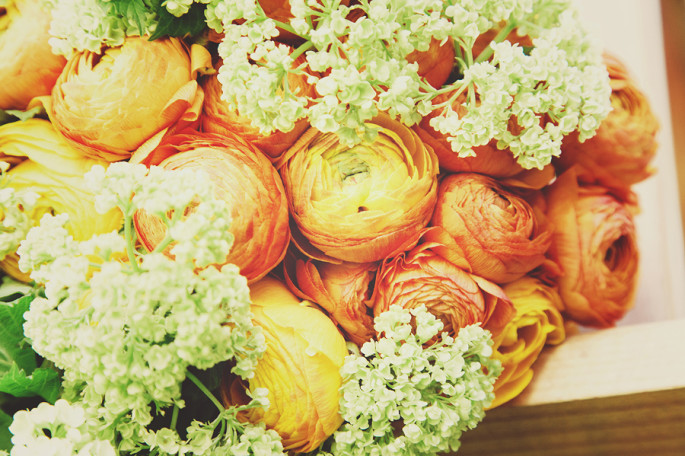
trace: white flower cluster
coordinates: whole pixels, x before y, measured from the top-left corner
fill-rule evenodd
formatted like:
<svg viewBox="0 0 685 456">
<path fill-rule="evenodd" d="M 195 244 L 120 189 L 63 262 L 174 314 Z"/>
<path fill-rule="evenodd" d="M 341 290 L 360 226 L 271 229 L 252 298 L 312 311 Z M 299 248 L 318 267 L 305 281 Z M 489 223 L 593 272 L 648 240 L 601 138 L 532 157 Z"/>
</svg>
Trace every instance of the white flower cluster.
<svg viewBox="0 0 685 456">
<path fill-rule="evenodd" d="M 27 191 L 17 192 L 12 188 L 8 186 L 10 177 L 6 172 L 10 166 L 7 162 L 0 162 L 0 214 L 1 218 L 0 223 L 0 261 L 9 253 L 15 252 L 20 243 L 34 224 L 30 216 L 31 210 L 34 206 L 38 198 L 37 193 Z"/>
<path fill-rule="evenodd" d="M 51 9 L 52 17 L 50 32 L 51 37 L 49 41 L 54 53 L 69 56 L 75 51 L 89 51 L 99 53 L 103 45 L 115 47 L 122 44 L 126 36 L 152 34 L 157 26 L 156 16 L 144 2 L 121 2 L 97 0 L 45 0 Z M 126 8 L 128 11 L 122 11 L 118 8 Z"/>
<path fill-rule="evenodd" d="M 114 233 L 98 236 L 83 242 L 75 242 L 63 227 L 67 216 L 44 216 L 40 226 L 31 230 L 19 250 L 21 267 L 32 269 L 34 279 L 45 283 L 47 297 L 35 299 L 26 315 L 25 332 L 35 351 L 64 370 L 64 398 L 81 403 L 87 410 L 95 410 L 104 427 L 120 435 L 119 450 L 133 450 L 149 433 L 145 428 L 153 419 L 152 408 L 183 407 L 180 388 L 189 367 L 207 369 L 222 361 L 234 360 L 233 372 L 246 378 L 250 376 L 265 347 L 264 337 L 251 322 L 249 291 L 246 280 L 233 264 L 219 268 L 206 265 L 225 261 L 232 240 L 225 202 L 214 199 L 210 179 L 190 171 L 170 171 L 118 162 L 106 170 L 97 166 L 86 176 L 98 197 L 97 206 L 102 212 L 118 206 L 124 215 L 124 236 Z M 168 226 L 167 238 L 162 244 L 170 247 L 171 256 L 160 251 L 144 254 L 135 250 L 135 238 L 132 234 L 132 216 L 141 209 L 162 218 Z"/>
<path fill-rule="evenodd" d="M 331 454 L 379 455 L 394 454 L 433 454 L 457 450 L 462 432 L 475 426 L 484 417 L 484 407 L 490 404 L 493 398 L 493 383 L 501 371 L 499 362 L 488 358 L 492 353 L 492 341 L 488 332 L 475 325 L 461 328 L 456 339 L 443 332 L 437 343 L 429 346 L 424 345 L 442 331 L 443 324 L 423 307 L 408 310 L 395 305 L 375 319 L 375 327 L 380 339 L 365 343 L 361 349 L 361 355 L 348 355 L 341 371 L 344 380 L 340 408 L 345 423 L 335 434 Z"/>
<path fill-rule="evenodd" d="M 10 454 L 16 456 L 116 456 L 115 450 L 109 441 L 93 438 L 97 431 L 93 427 L 94 421 L 79 404 L 69 404 L 65 399 L 60 399 L 53 405 L 44 402 L 37 407 L 29 411 L 22 410 L 15 414 L 14 420 L 9 429 L 13 435 L 12 439 L 13 447 Z"/>
<path fill-rule="evenodd" d="M 435 0 L 416 0 L 409 2 L 375 1 L 347 7 L 334 0 L 311 1 L 291 0 L 293 17 L 289 24 L 278 24 L 266 17 L 256 1 L 244 0 L 228 6 L 222 0 L 214 0 L 207 12 L 208 24 L 226 33 L 219 49 L 220 57 L 232 64 L 221 67 L 219 74 L 226 102 L 264 131 L 289 130 L 299 118 L 307 117 L 313 127 L 325 132 L 336 132 L 348 145 L 374 136 L 365 123 L 383 110 L 408 125 L 415 124 L 433 109 L 442 113 L 431 120 L 431 125 L 448 137 L 454 151 L 462 156 L 474 155 L 473 148 L 495 141 L 500 148 L 508 147 L 524 168 L 541 168 L 560 152 L 561 137 L 575 130 L 579 131 L 581 140 L 591 136 L 610 109 L 608 77 L 598 48 L 584 30 L 570 0 L 464 0 L 454 3 Z M 454 45 L 457 78 L 441 88 L 433 88 L 419 77 L 416 64 L 408 62 L 407 57 L 412 51 L 426 51 L 434 39 L 443 44 L 450 39 Z M 276 34 L 275 25 L 307 40 L 293 55 L 304 54 L 310 83 L 316 86 L 318 97 L 311 99 L 288 91 L 284 82 L 287 72 L 303 73 L 304 67 L 292 68 L 292 63 L 271 39 Z M 529 48 L 506 40 L 517 35 L 524 36 L 533 43 Z M 450 94 L 449 101 L 434 106 L 431 101 L 441 94 Z M 487 32 L 500 32 L 487 41 L 476 43 Z M 265 65 L 253 65 L 254 60 L 264 57 Z M 232 23 L 237 18 L 243 18 L 240 24 Z M 355 16 L 355 10 L 362 10 L 363 14 Z"/>
</svg>

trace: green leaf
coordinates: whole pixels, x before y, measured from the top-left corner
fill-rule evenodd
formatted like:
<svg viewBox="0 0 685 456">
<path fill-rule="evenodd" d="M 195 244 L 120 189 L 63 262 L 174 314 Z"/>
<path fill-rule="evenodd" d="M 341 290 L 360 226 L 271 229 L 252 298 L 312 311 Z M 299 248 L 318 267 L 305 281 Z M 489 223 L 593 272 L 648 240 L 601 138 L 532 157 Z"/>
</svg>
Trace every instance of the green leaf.
<svg viewBox="0 0 685 456">
<path fill-rule="evenodd" d="M 15 364 L 13 364 L 8 372 L 0 380 L 0 391 L 18 397 L 23 397 L 40 396 L 47 401 L 51 403 L 55 402 L 59 396 L 60 384 L 59 373 L 53 369 L 47 368 L 38 368 L 33 371 L 31 375 L 26 375 L 26 372 Z"/>
<path fill-rule="evenodd" d="M 41 104 L 33 108 L 25 111 L 15 110 L 10 110 L 4 111 L 8 114 L 15 117 L 21 121 L 25 121 L 32 118 L 42 114 L 45 114 L 46 112 L 42 104 Z"/>
<path fill-rule="evenodd" d="M 13 418 L 2 410 L 0 410 L 0 450 L 10 451 L 12 446 L 11 439 L 12 435 L 8 429 L 12 422 Z"/>
<path fill-rule="evenodd" d="M 1 280 L 0 285 L 0 301 L 7 303 L 12 302 L 26 295 L 29 295 L 35 288 L 22 282 L 17 281 L 8 276 L 4 276 Z"/>
<path fill-rule="evenodd" d="M 121 17 L 130 19 L 132 21 L 138 26 L 138 33 L 142 36 L 144 28 L 142 24 L 143 22 L 142 17 L 154 10 L 143 0 L 112 0 L 111 3 L 113 4 L 115 12 Z"/>
<path fill-rule="evenodd" d="M 23 328 L 24 319 L 23 315 L 29 308 L 29 306 L 35 297 L 31 295 L 27 295 L 11 303 L 0 302 L 0 377 L 9 372 L 13 365 L 30 373 L 36 368 L 36 355 L 30 346 L 26 343 Z"/>
<path fill-rule="evenodd" d="M 154 33 L 150 38 L 151 41 L 166 36 L 178 37 L 198 35 L 205 29 L 206 25 L 204 12 L 206 7 L 206 4 L 194 3 L 190 8 L 188 12 L 180 17 L 177 17 L 168 12 L 164 6 L 159 5 L 157 10 L 158 20 L 158 24 Z"/>
</svg>

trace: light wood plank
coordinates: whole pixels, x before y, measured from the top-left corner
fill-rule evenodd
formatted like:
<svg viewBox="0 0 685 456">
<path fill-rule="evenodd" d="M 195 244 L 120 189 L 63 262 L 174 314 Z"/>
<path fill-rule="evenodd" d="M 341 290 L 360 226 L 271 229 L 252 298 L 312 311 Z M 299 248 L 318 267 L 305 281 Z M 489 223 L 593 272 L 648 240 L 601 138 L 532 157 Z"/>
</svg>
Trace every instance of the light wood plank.
<svg viewBox="0 0 685 456">
<path fill-rule="evenodd" d="M 477 428 L 464 434 L 458 456 L 682 456 L 685 452 L 685 387 L 673 390 L 668 390 L 561 403 L 521 407 L 504 407 L 491 411 Z"/>
<path fill-rule="evenodd" d="M 575 335 L 559 346 L 545 350 L 534 367 L 536 376 L 525 392 L 511 403 L 488 412 L 484 421 L 476 429 L 463 434 L 463 447 L 457 455 L 518 456 L 685 456 L 685 320 L 670 321 L 615 328 Z"/>
</svg>

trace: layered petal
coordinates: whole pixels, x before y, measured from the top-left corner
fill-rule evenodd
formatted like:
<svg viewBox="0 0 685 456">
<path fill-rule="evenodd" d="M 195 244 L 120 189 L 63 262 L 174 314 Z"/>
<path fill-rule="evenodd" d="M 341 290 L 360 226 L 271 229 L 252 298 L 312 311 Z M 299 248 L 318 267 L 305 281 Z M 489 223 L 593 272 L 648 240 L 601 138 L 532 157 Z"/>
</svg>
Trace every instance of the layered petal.
<svg viewBox="0 0 685 456">
<path fill-rule="evenodd" d="M 343 420 L 339 414 L 339 389 L 343 383 L 339 371 L 343 364 L 347 351 L 344 339 L 331 320 L 322 312 L 306 301 L 302 301 L 292 294 L 283 283 L 271 278 L 265 278 L 251 286 L 253 322 L 262 328 L 267 348 L 248 384 L 244 384 L 237 378 L 226 378 L 223 384 L 222 395 L 226 405 L 244 403 L 245 390 L 253 391 L 257 388 L 267 388 L 270 405 L 268 409 L 249 409 L 243 417 L 253 423 L 261 422 L 281 435 L 284 449 L 296 452 L 308 452 L 314 450 L 341 425 Z"/>
<path fill-rule="evenodd" d="M 373 283 L 378 265 L 374 263 L 351 263 L 345 262 L 338 264 L 321 262 L 306 258 L 292 252 L 287 254 L 285 264 L 286 281 L 293 292 L 302 298 L 315 303 L 322 307 L 336 324 L 341 328 L 347 339 L 360 346 L 372 339 L 375 333 L 373 327 L 373 321 L 368 304 L 371 295 Z"/>
<path fill-rule="evenodd" d="M 434 38 L 431 41 L 429 47 L 426 51 L 415 51 L 407 55 L 406 59 L 412 63 L 417 63 L 418 67 L 418 74 L 434 88 L 440 88 L 447 80 L 451 73 L 455 63 L 455 54 L 453 42 L 449 39 L 443 42 Z"/>
<path fill-rule="evenodd" d="M 561 298 L 555 289 L 532 277 L 524 277 L 504 286 L 503 290 L 511 300 L 516 310 L 516 315 L 495 340 L 493 357 L 502 363 L 503 371 L 495 383 L 495 399 L 490 407 L 493 408 L 509 401 L 521 393 L 533 378 L 532 366 L 546 344 L 555 345 L 563 342 L 566 336 L 563 319 L 560 312 L 564 309 Z"/>
<path fill-rule="evenodd" d="M 595 136 L 582 143 L 578 141 L 577 133 L 564 138 L 561 156 L 555 160 L 555 166 L 562 171 L 575 165 L 579 179 L 587 183 L 596 183 L 609 187 L 628 190 L 627 187 L 643 180 L 653 174 L 654 170 L 650 165 L 657 149 L 656 135 L 659 128 L 659 123 L 645 94 L 639 89 L 623 64 L 616 58 L 610 55 L 605 55 L 605 62 L 610 76 L 612 92 L 611 96 L 612 110 L 600 125 Z"/>
<path fill-rule="evenodd" d="M 432 225 L 439 228 L 428 232 L 425 238 L 444 244 L 436 251 L 457 261 L 463 259 L 473 273 L 498 283 L 505 283 L 516 279 L 542 264 L 551 242 L 551 233 L 541 221 L 542 217 L 521 197 L 505 189 L 497 180 L 479 174 L 461 173 L 446 176 L 440 183 L 436 207 L 431 221 Z"/>
<path fill-rule="evenodd" d="M 129 159 L 132 153 L 152 141 L 155 146 L 170 127 L 181 128 L 197 122 L 202 103 L 203 94 L 195 79 L 199 70 L 211 66 L 211 58 L 207 50 L 196 44 L 189 50 L 182 41 L 172 38 L 150 41 L 145 37 L 128 37 L 122 46 L 105 49 L 101 55 L 86 51 L 71 57 L 52 91 L 48 112 L 55 126 L 69 141 L 86 155 L 112 161 Z"/>
<path fill-rule="evenodd" d="M 10 0 L 4 3 L 4 14 L 0 11 L 0 110 L 26 110 L 31 100 L 35 97 L 49 95 L 66 62 L 64 57 L 53 54 L 49 42 L 50 13 L 39 0 Z"/>
<path fill-rule="evenodd" d="M 599 327 L 613 326 L 633 305 L 637 283 L 639 256 L 633 216 L 629 208 L 619 199 L 602 186 L 580 186 L 573 168 L 560 176 L 546 192 L 547 202 L 547 215 L 554 228 L 549 257 L 559 265 L 562 275 L 557 279 L 559 289 L 568 317 L 584 325 Z"/>
<path fill-rule="evenodd" d="M 497 336 L 513 317 L 515 312 L 511 302 L 500 287 L 487 280 L 469 273 L 431 250 L 432 244 L 424 243 L 409 252 L 401 254 L 383 263 L 377 277 L 372 299 L 374 312 L 376 316 L 385 311 L 394 303 L 408 309 L 423 305 L 444 324 L 444 330 L 455 336 L 461 328 L 471 324 L 479 323 L 486 329 L 490 330 L 493 336 Z"/>
<path fill-rule="evenodd" d="M 349 147 L 341 143 L 335 134 L 323 134 L 311 128 L 287 153 L 281 172 L 295 226 L 293 240 L 304 252 L 315 258 L 336 262 L 344 261 L 361 263 L 377 261 L 397 254 L 413 246 L 430 219 L 436 201 L 438 164 L 433 151 L 421 142 L 417 135 L 397 121 L 382 115 L 372 122 L 380 131 L 373 142 Z"/>
<path fill-rule="evenodd" d="M 40 119 L 31 119 L 26 121 L 6 124 L 0 127 L 0 160 L 19 162 L 8 171 L 9 179 L 9 186 L 19 191 L 29 191 L 40 195 L 31 214 L 36 226 L 44 213 L 66 213 L 69 217 L 66 227 L 75 240 L 86 240 L 97 234 L 107 233 L 120 228 L 122 221 L 121 213 L 117 210 L 112 210 L 104 214 L 99 214 L 95 209 L 95 196 L 87 187 L 83 176 L 96 164 L 106 164 L 106 162 L 85 158 L 59 135 L 48 121 Z M 3 269 L 17 279 L 28 281 L 28 275 L 20 272 L 16 265 L 17 255 L 10 255 L 1 263 Z"/>
<path fill-rule="evenodd" d="M 284 190 L 279 175 L 268 159 L 253 146 L 235 135 L 226 136 L 194 132 L 169 136 L 151 154 L 144 162 L 150 165 L 157 165 L 166 169 L 192 169 L 204 171 L 213 182 L 217 198 L 227 201 L 231 211 L 231 232 L 234 236 L 234 244 L 225 262 L 236 264 L 249 282 L 261 279 L 284 258 L 290 239 L 288 208 Z M 140 240 L 148 250 L 152 250 L 163 241 L 166 235 L 166 228 L 162 220 L 154 215 L 138 212 L 134 217 L 135 226 Z"/>
</svg>

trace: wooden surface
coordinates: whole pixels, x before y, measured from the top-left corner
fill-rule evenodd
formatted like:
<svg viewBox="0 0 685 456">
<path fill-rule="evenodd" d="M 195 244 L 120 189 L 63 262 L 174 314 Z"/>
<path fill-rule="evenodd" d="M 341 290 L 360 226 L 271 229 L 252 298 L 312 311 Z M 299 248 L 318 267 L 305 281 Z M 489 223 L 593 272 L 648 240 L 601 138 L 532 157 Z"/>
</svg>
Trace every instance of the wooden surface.
<svg viewBox="0 0 685 456">
<path fill-rule="evenodd" d="M 484 421 L 475 429 L 464 434 L 459 456 L 483 455 L 492 456 L 609 456 L 680 456 L 685 455 L 685 319 L 616 328 L 571 336 L 566 342 L 543 353 L 535 367 L 535 377 L 528 389 L 513 402 L 488 412 Z"/>
<path fill-rule="evenodd" d="M 483 423 L 475 429 L 464 434 L 458 456 L 683 456 L 685 452 L 685 388 L 570 402 L 524 407 L 499 408 L 490 412 Z"/>
</svg>

